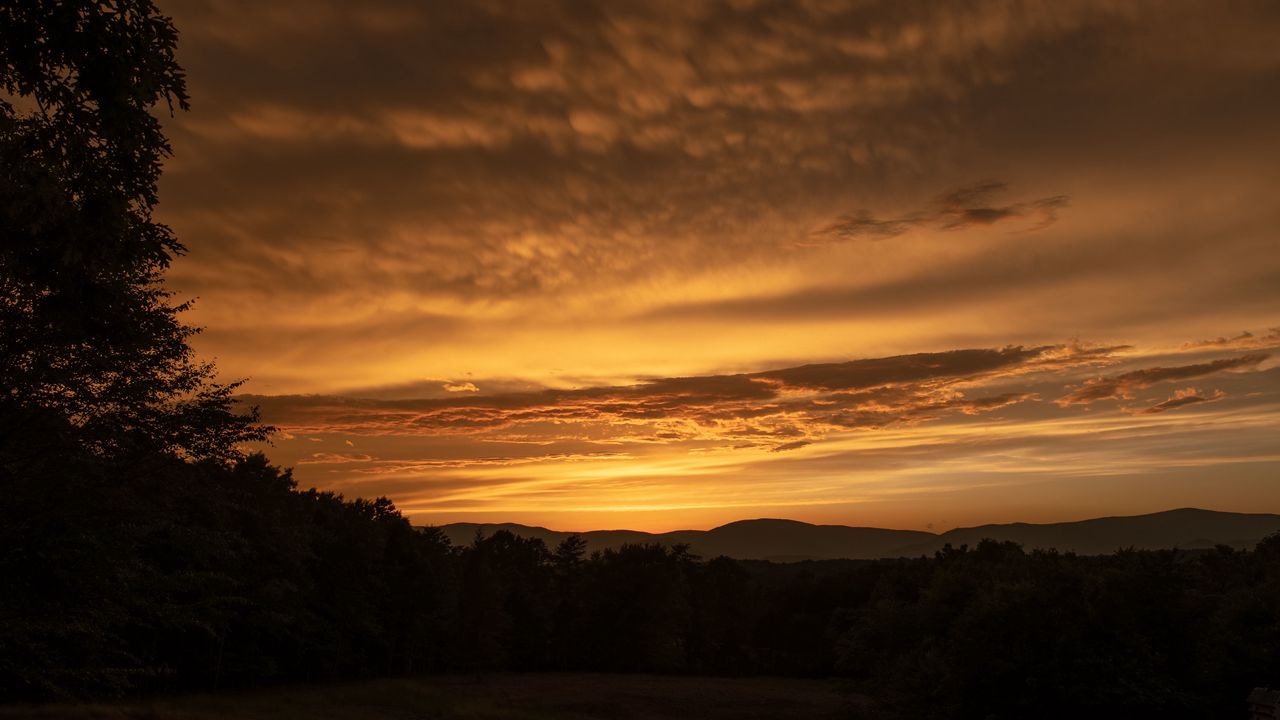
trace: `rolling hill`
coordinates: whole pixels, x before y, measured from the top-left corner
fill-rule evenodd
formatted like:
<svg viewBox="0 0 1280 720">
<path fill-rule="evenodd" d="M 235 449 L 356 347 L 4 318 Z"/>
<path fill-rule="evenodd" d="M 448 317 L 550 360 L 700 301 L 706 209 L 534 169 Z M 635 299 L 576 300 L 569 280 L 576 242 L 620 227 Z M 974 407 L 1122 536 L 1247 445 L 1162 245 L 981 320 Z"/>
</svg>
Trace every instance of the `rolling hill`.
<svg viewBox="0 0 1280 720">
<path fill-rule="evenodd" d="M 706 557 L 722 555 L 743 559 L 790 561 L 813 559 L 867 559 L 928 555 L 945 546 L 975 545 L 984 538 L 1016 542 L 1028 549 L 1055 549 L 1083 554 L 1106 554 L 1118 549 L 1205 548 L 1220 544 L 1247 549 L 1271 533 L 1280 532 L 1280 515 L 1224 512 L 1187 508 L 1143 515 L 1099 518 L 1073 522 L 1042 524 L 1015 523 L 959 528 L 939 534 L 920 531 L 810 524 L 791 520 L 763 519 L 737 521 L 709 530 L 684 530 L 662 533 L 621 530 L 578 532 L 591 551 L 638 543 L 689 544 L 693 553 Z M 504 529 L 522 537 L 540 538 L 551 548 L 574 533 L 516 524 L 451 523 L 440 527 L 454 545 L 468 545 L 479 532 L 487 536 Z"/>
</svg>

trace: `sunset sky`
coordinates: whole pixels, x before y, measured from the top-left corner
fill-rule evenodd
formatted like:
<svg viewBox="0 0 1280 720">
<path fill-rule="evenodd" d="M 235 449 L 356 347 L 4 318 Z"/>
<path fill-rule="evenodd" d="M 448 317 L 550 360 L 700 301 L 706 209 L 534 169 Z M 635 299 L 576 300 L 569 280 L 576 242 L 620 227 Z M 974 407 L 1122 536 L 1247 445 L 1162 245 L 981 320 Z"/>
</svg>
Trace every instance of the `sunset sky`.
<svg viewBox="0 0 1280 720">
<path fill-rule="evenodd" d="M 391 499 L 416 523 L 515 521 L 566 530 L 704 528 L 753 517 L 934 530 L 990 522 L 1067 520 L 1187 507 L 1280 513 L 1280 4 L 1273 2 L 609 2 L 171 1 L 193 109 L 165 122 L 175 153 L 166 164 L 159 214 L 189 249 L 167 276 L 179 299 L 198 298 L 187 320 L 206 329 L 194 343 L 280 430 L 267 454 L 306 486 Z"/>
</svg>

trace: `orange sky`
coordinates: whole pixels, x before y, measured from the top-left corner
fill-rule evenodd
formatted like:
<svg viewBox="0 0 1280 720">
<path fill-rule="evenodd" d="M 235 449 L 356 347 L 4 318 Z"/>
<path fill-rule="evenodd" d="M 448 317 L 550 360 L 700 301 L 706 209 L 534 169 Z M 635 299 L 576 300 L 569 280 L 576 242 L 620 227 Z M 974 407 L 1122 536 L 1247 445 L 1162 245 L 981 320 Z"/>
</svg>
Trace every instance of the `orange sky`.
<svg viewBox="0 0 1280 720">
<path fill-rule="evenodd" d="M 166 122 L 175 149 L 162 184 L 160 213 L 190 250 L 168 276 L 181 297 L 199 297 L 189 320 L 206 327 L 196 344 L 282 430 L 268 454 L 307 486 L 390 497 L 416 522 L 515 521 L 573 530 L 702 528 L 749 516 L 937 530 L 994 521 L 1048 521 L 1194 507 L 1280 512 L 1280 44 L 1280 11 L 1274 3 L 997 2 L 918 4 L 891 2 L 270 2 L 180 0 L 166 5 L 182 33 L 179 59 L 188 70 L 194 109 Z"/>
</svg>

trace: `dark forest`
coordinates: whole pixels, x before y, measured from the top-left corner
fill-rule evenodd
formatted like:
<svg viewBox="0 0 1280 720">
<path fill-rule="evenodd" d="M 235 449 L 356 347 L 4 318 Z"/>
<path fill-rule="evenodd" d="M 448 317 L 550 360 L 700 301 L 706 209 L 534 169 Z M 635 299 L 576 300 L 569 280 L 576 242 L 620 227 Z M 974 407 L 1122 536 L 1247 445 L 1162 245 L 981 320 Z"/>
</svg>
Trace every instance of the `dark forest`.
<svg viewBox="0 0 1280 720">
<path fill-rule="evenodd" d="M 836 676 L 880 701 L 885 717 L 968 718 L 1162 713 L 1170 717 L 1209 717 L 1238 703 L 1280 660 L 1280 536 L 1247 551 L 1126 551 L 1094 557 L 1023 551 L 1012 543 L 987 542 L 915 559 L 788 563 L 693 558 L 679 547 L 631 546 L 586 556 L 575 538 L 553 548 L 503 532 L 453 548 L 433 529 L 415 529 L 386 501 L 345 500 L 329 493 L 294 490 L 290 477 L 255 454 L 231 464 L 158 459 L 108 466 L 67 446 L 46 468 L 68 482 L 24 483 L 13 473 L 6 476 L 7 508 L 0 680 L 9 698 L 95 697 L 442 672 L 579 670 L 687 674 Z"/>
</svg>

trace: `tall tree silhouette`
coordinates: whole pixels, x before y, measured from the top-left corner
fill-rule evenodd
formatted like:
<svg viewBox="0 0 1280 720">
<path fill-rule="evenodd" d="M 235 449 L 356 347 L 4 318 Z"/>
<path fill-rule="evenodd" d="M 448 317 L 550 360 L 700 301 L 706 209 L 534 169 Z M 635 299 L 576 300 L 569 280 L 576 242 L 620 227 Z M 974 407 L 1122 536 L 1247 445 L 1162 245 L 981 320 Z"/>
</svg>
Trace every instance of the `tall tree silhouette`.
<svg viewBox="0 0 1280 720">
<path fill-rule="evenodd" d="M 231 412 L 231 386 L 213 383 L 213 367 L 196 361 L 187 342 L 195 330 L 178 320 L 185 303 L 177 303 L 161 283 L 162 273 L 183 248 L 167 227 L 152 218 L 162 160 L 171 151 L 153 110 L 187 108 L 184 75 L 174 56 L 177 33 L 171 22 L 146 0 L 91 1 L 7 0 L 0 2 L 0 83 L 8 97 L 0 100 L 0 325 L 1 433 L 10 436 L 37 416 L 44 425 L 66 424 L 64 430 L 97 454 L 114 454 L 136 447 L 159 448 L 193 458 L 235 458 L 237 442 L 264 437 L 254 415 Z"/>
<path fill-rule="evenodd" d="M 0 385 L 0 607 L 0 684 L 39 696 L 78 687 L 119 687 L 131 682 L 126 676 L 155 669 L 147 657 L 195 632 L 215 636 L 235 585 L 223 561 L 235 547 L 226 527 L 213 525 L 206 470 L 219 481 L 274 482 L 274 468 L 255 475 L 218 475 L 244 459 L 240 443 L 267 435 L 254 414 L 234 411 L 231 385 L 215 383 L 213 366 L 197 361 L 188 342 L 196 330 L 178 319 L 185 306 L 163 288 L 162 273 L 183 249 L 168 228 L 153 218 L 162 159 L 171 151 L 153 111 L 187 108 L 183 73 L 175 59 L 176 30 L 150 1 L 0 0 Z"/>
</svg>

